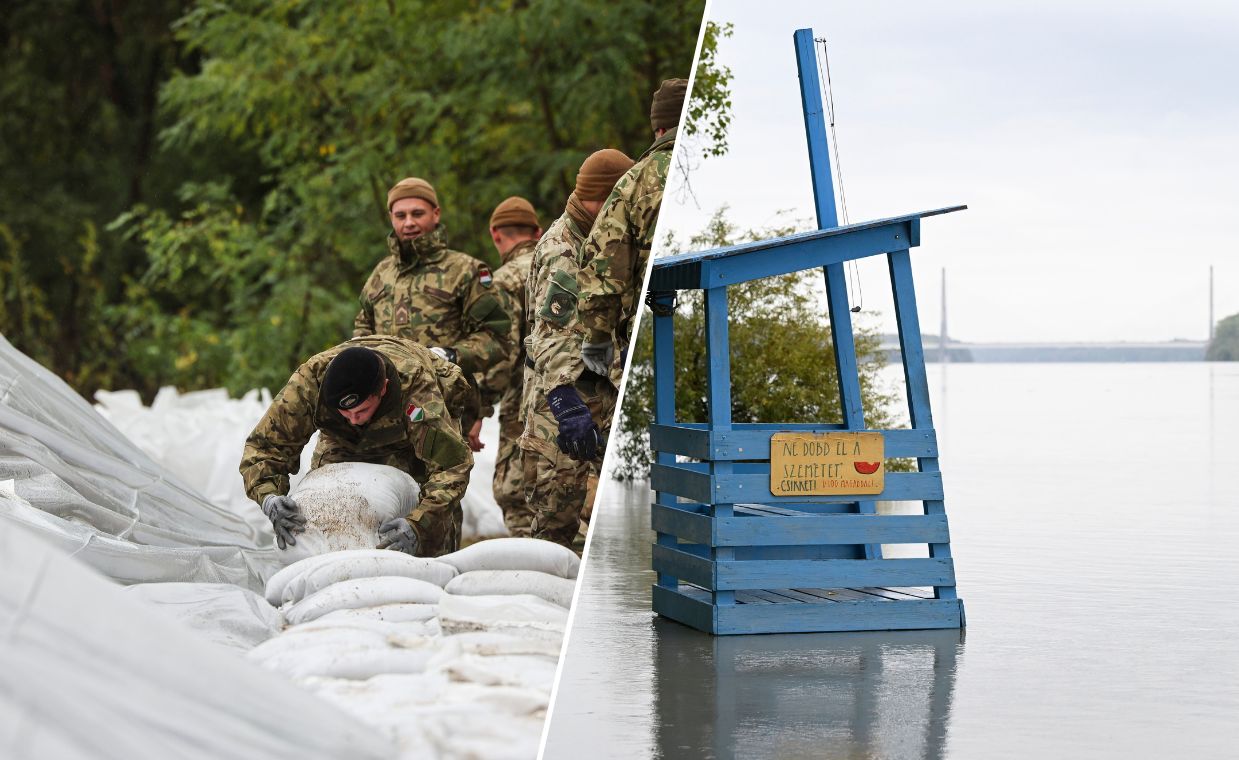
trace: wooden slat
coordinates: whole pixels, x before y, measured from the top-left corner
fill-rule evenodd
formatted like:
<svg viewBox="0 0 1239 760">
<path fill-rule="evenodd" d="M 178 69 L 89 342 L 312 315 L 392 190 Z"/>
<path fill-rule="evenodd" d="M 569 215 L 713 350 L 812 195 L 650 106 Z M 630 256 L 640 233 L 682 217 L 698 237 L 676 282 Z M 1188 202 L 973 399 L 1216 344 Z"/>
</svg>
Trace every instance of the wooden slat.
<svg viewBox="0 0 1239 760">
<path fill-rule="evenodd" d="M 775 560 L 719 561 L 714 564 L 713 577 L 699 566 L 684 565 L 695 574 L 692 578 L 684 574 L 677 576 L 698 585 L 723 590 L 784 588 L 836 588 L 874 586 L 955 586 L 952 560 L 914 558 L 909 559 L 854 560 Z M 680 551 L 683 556 L 699 562 L 709 562 Z M 657 552 L 665 547 L 654 547 Z M 716 586 L 706 585 L 712 581 Z"/>
<path fill-rule="evenodd" d="M 871 515 L 849 514 L 841 515 L 757 516 L 753 515 L 718 519 L 715 524 L 714 542 L 720 546 L 775 546 L 825 544 L 886 544 L 947 542 L 949 538 L 946 515 Z"/>
<path fill-rule="evenodd" d="M 709 431 L 701 428 L 694 429 L 683 425 L 650 425 L 649 429 L 650 439 L 650 447 L 653 451 L 673 453 L 703 460 L 721 458 L 713 456 L 711 448 L 711 435 Z"/>
<path fill-rule="evenodd" d="M 720 475 L 715 478 L 714 499 L 700 497 L 700 501 L 712 501 L 730 503 L 743 503 L 758 502 L 776 504 L 783 502 L 853 502 L 861 498 L 877 501 L 926 500 L 939 500 L 943 498 L 941 474 L 936 472 L 906 473 L 888 473 L 885 477 L 885 490 L 880 494 L 859 497 L 855 495 L 844 495 L 776 497 L 770 494 L 769 464 L 755 465 L 736 466 L 738 471 L 730 475 Z M 692 494 L 681 494 L 695 499 L 703 491 L 696 491 Z M 704 493 L 711 491 L 707 484 Z"/>
<path fill-rule="evenodd" d="M 655 503 L 651 509 L 651 528 L 657 532 L 668 534 L 694 543 L 712 545 L 713 541 L 714 522 L 709 515 L 700 513 L 693 509 L 689 509 Z"/>
<path fill-rule="evenodd" d="M 681 586 L 677 589 L 654 585 L 652 589 L 652 605 L 654 612 L 706 633 L 715 633 L 717 627 L 715 623 L 715 609 L 711 604 L 707 593 L 702 599 L 701 592 L 695 594 L 690 591 L 691 587 Z"/>
<path fill-rule="evenodd" d="M 706 589 L 715 589 L 715 563 L 708 559 L 696 556 L 677 547 L 654 545 L 652 549 L 652 564 L 654 570 Z M 760 588 L 760 584 L 750 587 Z"/>
<path fill-rule="evenodd" d="M 651 465 L 650 476 L 651 487 L 655 492 L 666 493 L 691 499 L 698 502 L 707 503 L 712 502 L 710 485 L 711 481 L 710 475 L 686 464 L 671 464 L 655 463 Z"/>
<path fill-rule="evenodd" d="M 718 609 L 714 633 L 721 635 L 790 632 L 857 631 L 957 628 L 961 626 L 960 604 L 954 600 L 910 600 L 896 603 L 877 601 L 842 601 L 837 603 L 768 605 L 740 605 Z"/>
<path fill-rule="evenodd" d="M 844 429 L 840 424 L 738 424 L 728 431 L 707 430 L 700 424 L 679 423 L 674 425 L 653 425 L 649 426 L 651 447 L 655 451 L 672 453 L 705 460 L 768 460 L 770 456 L 769 441 L 772 434 L 779 432 L 830 432 Z M 878 432 L 883 434 L 885 451 L 887 458 L 916 457 L 938 457 L 936 434 L 933 429 L 893 429 L 889 430 L 863 430 L 858 432 Z"/>
</svg>

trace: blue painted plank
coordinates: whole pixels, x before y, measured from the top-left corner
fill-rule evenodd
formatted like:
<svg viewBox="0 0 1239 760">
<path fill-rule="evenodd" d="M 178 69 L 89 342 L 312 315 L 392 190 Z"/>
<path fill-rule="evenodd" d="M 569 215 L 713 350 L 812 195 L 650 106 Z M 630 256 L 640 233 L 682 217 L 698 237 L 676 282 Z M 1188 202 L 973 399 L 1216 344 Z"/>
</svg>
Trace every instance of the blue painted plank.
<svg viewBox="0 0 1239 760">
<path fill-rule="evenodd" d="M 665 503 L 669 500 L 667 495 L 671 494 L 691 499 L 698 502 L 707 503 L 712 501 L 711 478 L 708 472 L 699 472 L 687 467 L 686 463 L 676 464 L 668 464 L 654 463 L 650 469 L 650 487 L 657 493 L 659 501 Z"/>
<path fill-rule="evenodd" d="M 776 546 L 826 544 L 862 544 L 945 543 L 950 539 L 945 515 L 857 515 L 794 516 L 774 518 L 750 518 L 741 516 L 717 520 L 714 526 L 716 544 L 730 546 Z M 684 539 L 698 540 L 686 534 L 680 534 Z"/>
<path fill-rule="evenodd" d="M 703 586 L 713 581 L 712 589 L 727 590 L 765 588 L 781 588 L 891 586 L 936 586 L 955 585 L 952 559 L 919 558 L 874 560 L 778 560 L 722 561 L 714 563 L 713 578 L 702 567 L 692 568 L 696 573 L 692 580 L 686 575 L 678 576 L 696 585 Z M 682 552 L 676 552 L 684 557 L 696 559 Z"/>
<path fill-rule="evenodd" d="M 700 278 L 696 287 L 704 289 L 732 285 L 754 280 L 817 268 L 840 266 L 846 262 L 882 254 L 907 247 L 910 227 L 905 221 L 858 230 L 848 235 L 805 240 L 782 248 L 775 255 L 753 255 L 703 260 L 700 265 Z"/>
<path fill-rule="evenodd" d="M 673 536 L 699 544 L 713 545 L 713 530 L 715 522 L 708 514 L 699 514 L 658 503 L 654 503 L 651 509 L 651 518 L 652 526 L 655 531 Z"/>
<path fill-rule="evenodd" d="M 920 325 L 917 309 L 914 284 L 909 252 L 905 249 L 891 252 L 888 256 L 888 267 L 890 272 L 909 408 L 913 428 L 933 428 Z"/>
<path fill-rule="evenodd" d="M 659 425 L 672 425 L 675 421 L 675 385 L 676 369 L 674 359 L 674 315 L 661 316 L 654 314 L 653 321 L 654 400 L 654 422 Z M 672 535 L 656 531 L 656 544 L 675 546 L 676 538 Z M 658 574 L 658 584 L 671 589 L 678 584 L 678 579 L 671 575 Z M 664 464 L 674 464 L 675 454 L 656 452 L 655 461 Z M 657 298 L 664 305 L 670 305 L 674 300 L 674 293 Z M 663 499 L 662 494 L 656 493 L 654 498 Z"/>
<path fill-rule="evenodd" d="M 784 502 L 857 502 L 858 495 L 798 496 L 777 497 L 770 495 L 769 464 L 765 464 L 765 473 L 759 471 L 755 472 L 748 468 L 729 476 L 716 475 L 713 491 L 716 500 L 731 503 L 755 502 L 777 504 Z M 941 475 L 936 472 L 920 473 L 888 473 L 885 477 L 885 490 L 879 494 L 859 497 L 877 501 L 926 500 L 943 498 Z M 709 487 L 705 490 L 679 494 L 702 501 L 708 501 L 695 494 L 711 493 Z M 683 465 L 675 465 L 678 470 Z"/>
<path fill-rule="evenodd" d="M 902 630 L 961 628 L 960 606 L 957 602 L 940 600 L 909 601 L 891 603 L 879 601 L 842 601 L 833 603 L 801 604 L 740 605 L 716 611 L 715 633 L 721 635 L 791 632 Z"/>
<path fill-rule="evenodd" d="M 649 426 L 651 449 L 657 452 L 668 452 L 704 460 L 769 460 L 769 437 L 779 431 L 811 432 L 831 432 L 842 429 L 842 425 L 762 425 L 760 429 L 748 424 L 737 424 L 727 431 L 708 431 L 703 426 L 691 427 L 682 423 L 675 425 L 653 425 Z M 938 456 L 936 432 L 931 429 L 893 429 L 889 430 L 864 430 L 860 432 L 878 432 L 884 435 L 886 456 L 890 458 Z"/>
<path fill-rule="evenodd" d="M 712 560 L 696 556 L 682 549 L 661 545 L 654 545 L 651 550 L 652 567 L 658 572 L 668 574 L 689 583 L 708 589 L 715 589 L 714 573 L 716 563 Z"/>
<path fill-rule="evenodd" d="M 822 90 L 818 74 L 817 61 L 811 29 L 798 29 L 793 34 L 810 166 L 810 170 L 819 230 L 837 227 L 838 223 L 826 127 L 826 120 L 821 96 Z"/>
<path fill-rule="evenodd" d="M 715 622 L 715 609 L 708 600 L 708 595 L 704 599 L 699 597 L 683 593 L 676 589 L 656 585 L 652 587 L 652 605 L 654 612 L 706 633 L 714 633 L 716 629 Z"/>
</svg>

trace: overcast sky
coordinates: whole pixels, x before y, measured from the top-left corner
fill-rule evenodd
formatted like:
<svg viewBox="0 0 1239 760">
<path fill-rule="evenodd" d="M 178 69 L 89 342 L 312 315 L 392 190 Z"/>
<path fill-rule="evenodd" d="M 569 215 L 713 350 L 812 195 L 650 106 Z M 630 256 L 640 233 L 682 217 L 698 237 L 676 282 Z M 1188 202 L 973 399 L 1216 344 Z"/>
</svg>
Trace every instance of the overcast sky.
<svg viewBox="0 0 1239 760">
<path fill-rule="evenodd" d="M 1151 3 L 983 2 L 753 2 L 712 0 L 708 13 L 716 21 L 734 23 L 734 35 L 721 44 L 720 58 L 733 71 L 733 120 L 728 156 L 697 162 L 690 175 L 696 199 L 669 191 L 660 224 L 685 238 L 725 203 L 740 227 L 769 226 L 783 209 L 811 219 L 812 196 L 791 33 L 804 26 L 828 40 L 839 148 L 851 221 L 856 222 L 964 203 L 970 210 L 924 221 L 921 247 L 912 251 L 923 328 L 936 333 L 940 317 L 939 270 L 948 269 L 949 334 L 970 341 L 1076 341 L 1206 339 L 1208 326 L 1208 267 L 1215 265 L 1216 318 L 1239 312 L 1239 4 L 1188 1 Z M 876 257 L 859 268 L 865 308 L 889 315 L 877 324 L 893 331 L 888 275 Z"/>
</svg>

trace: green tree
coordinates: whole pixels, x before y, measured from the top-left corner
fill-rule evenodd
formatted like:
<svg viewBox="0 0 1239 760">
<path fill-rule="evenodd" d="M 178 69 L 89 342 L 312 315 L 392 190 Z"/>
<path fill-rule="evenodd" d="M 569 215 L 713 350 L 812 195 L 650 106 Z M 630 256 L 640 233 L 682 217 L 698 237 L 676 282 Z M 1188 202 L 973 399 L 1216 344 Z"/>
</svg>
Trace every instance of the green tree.
<svg viewBox="0 0 1239 760">
<path fill-rule="evenodd" d="M 825 290 L 820 271 L 814 270 L 740 284 L 729 288 L 730 337 L 732 385 L 731 414 L 734 422 L 842 422 L 838 386 L 832 352 L 833 340 L 826 315 Z M 627 381 L 624 409 L 618 427 L 622 437 L 615 477 L 622 480 L 645 478 L 651 461 L 647 430 L 653 419 L 652 319 L 644 318 L 634 348 L 634 355 Z M 682 291 L 676 314 L 675 354 L 677 367 L 676 412 L 678 421 L 703 422 L 708 418 L 704 302 L 701 291 Z M 896 396 L 883 388 L 879 374 L 885 362 L 876 330 L 862 326 L 854 330 L 866 424 L 876 428 L 892 427 L 896 416 L 892 409 Z M 698 250 L 781 236 L 797 231 L 794 226 L 741 232 L 727 221 L 725 207 L 716 212 L 705 229 L 682 246 L 672 239 L 663 246 L 665 250 Z"/>
<path fill-rule="evenodd" d="M 728 150 L 727 134 L 732 117 L 730 88 L 732 77 L 730 68 L 721 64 L 718 51 L 719 40 L 732 36 L 734 26 L 730 23 L 720 24 L 714 21 L 707 21 L 696 68 L 693 91 L 689 100 L 684 134 L 690 138 L 696 137 L 699 142 L 697 147 L 703 156 L 722 157 Z"/>
<path fill-rule="evenodd" d="M 1214 335 L 1207 348 L 1205 357 L 1207 361 L 1239 361 L 1239 313 L 1220 320 L 1215 327 Z"/>
</svg>

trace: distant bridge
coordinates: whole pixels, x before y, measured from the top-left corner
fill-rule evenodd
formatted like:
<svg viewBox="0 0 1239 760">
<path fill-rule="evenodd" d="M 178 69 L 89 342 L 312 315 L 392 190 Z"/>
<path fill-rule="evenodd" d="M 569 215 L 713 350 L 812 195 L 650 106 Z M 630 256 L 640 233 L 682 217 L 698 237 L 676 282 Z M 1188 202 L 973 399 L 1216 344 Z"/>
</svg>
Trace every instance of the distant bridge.
<svg viewBox="0 0 1239 760">
<path fill-rule="evenodd" d="M 1180 362 L 1204 360 L 1207 342 L 1182 340 L 1163 342 L 1053 343 L 972 343 L 948 341 L 946 354 L 949 362 L 977 362 Z M 897 336 L 883 335 L 880 348 L 886 355 L 888 362 L 897 362 L 901 359 Z M 938 336 L 923 336 L 926 361 L 941 362 Z"/>
</svg>

